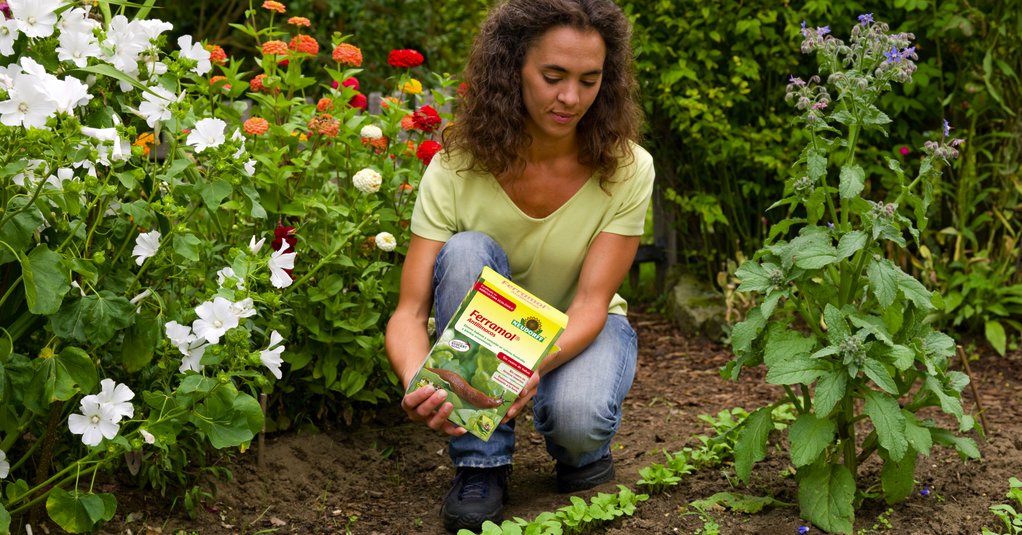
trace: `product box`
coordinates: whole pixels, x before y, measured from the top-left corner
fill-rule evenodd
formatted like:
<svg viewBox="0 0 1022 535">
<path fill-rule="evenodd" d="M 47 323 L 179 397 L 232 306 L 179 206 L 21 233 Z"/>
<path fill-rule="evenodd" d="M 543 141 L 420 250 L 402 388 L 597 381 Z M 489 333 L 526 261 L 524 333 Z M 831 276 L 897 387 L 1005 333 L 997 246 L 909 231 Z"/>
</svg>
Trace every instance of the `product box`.
<svg viewBox="0 0 1022 535">
<path fill-rule="evenodd" d="M 429 384 L 446 391 L 454 409 L 449 417 L 450 421 L 484 440 L 488 440 L 544 357 L 555 350 L 555 342 L 566 326 L 567 316 L 486 266 L 471 290 L 467 294 L 445 330 L 439 336 L 420 369 L 409 385 L 409 392 Z"/>
</svg>

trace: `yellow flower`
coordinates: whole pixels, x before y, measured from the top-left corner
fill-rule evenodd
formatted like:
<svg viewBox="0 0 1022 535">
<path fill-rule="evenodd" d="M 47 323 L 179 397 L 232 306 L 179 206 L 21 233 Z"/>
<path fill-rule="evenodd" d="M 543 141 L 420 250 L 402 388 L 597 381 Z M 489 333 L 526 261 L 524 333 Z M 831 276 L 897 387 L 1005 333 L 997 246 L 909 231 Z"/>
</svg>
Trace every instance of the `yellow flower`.
<svg viewBox="0 0 1022 535">
<path fill-rule="evenodd" d="M 420 81 L 414 78 L 410 78 L 401 88 L 401 91 L 406 94 L 417 95 L 422 93 L 422 85 Z"/>
</svg>

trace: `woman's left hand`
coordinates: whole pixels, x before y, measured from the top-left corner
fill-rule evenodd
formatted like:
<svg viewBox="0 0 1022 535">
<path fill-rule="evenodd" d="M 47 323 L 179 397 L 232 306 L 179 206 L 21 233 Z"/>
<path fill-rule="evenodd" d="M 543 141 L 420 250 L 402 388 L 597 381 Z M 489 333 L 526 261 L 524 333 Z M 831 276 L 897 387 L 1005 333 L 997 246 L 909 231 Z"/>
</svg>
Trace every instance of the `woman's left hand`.
<svg viewBox="0 0 1022 535">
<path fill-rule="evenodd" d="M 537 369 L 532 375 L 519 395 L 519 397 L 515 400 L 500 423 L 505 423 L 515 418 L 520 413 L 535 394 L 540 378 L 540 374 Z"/>
</svg>

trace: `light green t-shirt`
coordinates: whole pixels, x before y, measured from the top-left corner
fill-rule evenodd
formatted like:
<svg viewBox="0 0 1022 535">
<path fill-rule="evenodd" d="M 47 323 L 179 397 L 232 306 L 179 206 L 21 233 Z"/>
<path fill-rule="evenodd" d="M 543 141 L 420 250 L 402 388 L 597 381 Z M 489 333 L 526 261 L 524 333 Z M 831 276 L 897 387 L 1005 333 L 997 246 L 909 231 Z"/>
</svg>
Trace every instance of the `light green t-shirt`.
<svg viewBox="0 0 1022 535">
<path fill-rule="evenodd" d="M 422 179 L 411 222 L 411 231 L 420 237 L 444 242 L 457 232 L 475 231 L 487 234 L 503 247 L 509 257 L 512 280 L 537 296 L 563 311 L 567 309 L 576 292 L 581 267 L 591 244 L 601 231 L 632 237 L 642 235 L 653 186 L 654 172 L 652 157 L 642 147 L 632 144 L 634 159 L 626 159 L 603 191 L 596 176 L 592 177 L 560 208 L 545 218 L 534 218 L 521 211 L 506 194 L 492 174 L 457 170 L 464 167 L 456 155 L 448 160 L 442 154 L 432 159 Z M 616 293 L 609 306 L 609 313 L 626 314 L 628 304 Z"/>
</svg>

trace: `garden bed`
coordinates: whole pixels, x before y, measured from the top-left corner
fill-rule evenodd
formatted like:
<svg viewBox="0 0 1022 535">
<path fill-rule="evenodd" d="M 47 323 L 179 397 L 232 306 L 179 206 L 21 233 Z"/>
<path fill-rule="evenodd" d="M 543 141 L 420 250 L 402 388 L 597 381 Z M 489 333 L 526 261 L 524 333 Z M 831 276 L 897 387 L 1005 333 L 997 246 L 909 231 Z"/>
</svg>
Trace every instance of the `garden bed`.
<svg viewBox="0 0 1022 535">
<path fill-rule="evenodd" d="M 254 533 L 263 530 L 284 533 L 356 533 L 363 534 L 444 533 L 438 514 L 440 501 L 452 475 L 443 438 L 426 428 L 408 422 L 396 406 L 383 410 L 372 422 L 355 429 L 336 428 L 308 434 L 290 433 L 267 437 L 260 467 L 255 446 L 230 466 L 235 480 L 218 483 L 216 495 L 199 506 L 197 519 L 189 520 L 181 504 L 145 491 L 121 487 L 113 490 L 120 501 L 117 516 L 101 531 L 111 533 L 174 533 L 181 529 L 207 534 Z M 782 388 L 766 384 L 755 369 L 745 371 L 737 384 L 720 379 L 718 370 L 731 357 L 728 348 L 703 339 L 690 339 L 656 314 L 640 311 L 631 315 L 640 339 L 640 362 L 635 384 L 626 402 L 624 421 L 613 447 L 619 483 L 635 488 L 639 469 L 664 460 L 663 453 L 694 445 L 692 436 L 709 431 L 698 417 L 738 406 L 751 410 L 778 399 Z M 1022 476 L 1022 354 L 1016 351 L 1003 358 L 988 353 L 970 364 L 990 428 L 986 441 L 976 437 L 984 458 L 977 462 L 962 463 L 955 452 L 938 447 L 932 456 L 921 460 L 916 473 L 917 489 L 907 502 L 894 506 L 888 514 L 886 504 L 867 502 L 857 515 L 856 532 L 881 532 L 887 524 L 892 532 L 907 534 L 977 534 L 985 526 L 996 529 L 1000 523 L 986 508 L 1005 501 L 1009 476 Z M 732 487 L 733 467 L 699 472 L 683 479 L 678 486 L 639 505 L 635 516 L 607 526 L 605 533 L 692 533 L 704 527 L 704 518 L 686 512 L 687 503 L 725 490 L 797 503 L 796 487 L 785 451 L 771 446 L 767 459 L 755 466 L 749 487 Z M 555 493 L 552 463 L 530 421 L 519 420 L 517 450 L 506 516 L 528 518 L 569 505 L 568 496 Z M 754 516 L 714 510 L 709 513 L 726 534 L 796 533 L 806 522 L 799 518 L 797 506 L 771 508 Z M 974 400 L 967 388 L 962 403 L 974 413 Z M 616 491 L 614 484 L 606 484 L 584 495 Z M 863 466 L 862 479 L 870 478 L 871 465 Z M 927 485 L 928 497 L 919 491 Z"/>
</svg>

